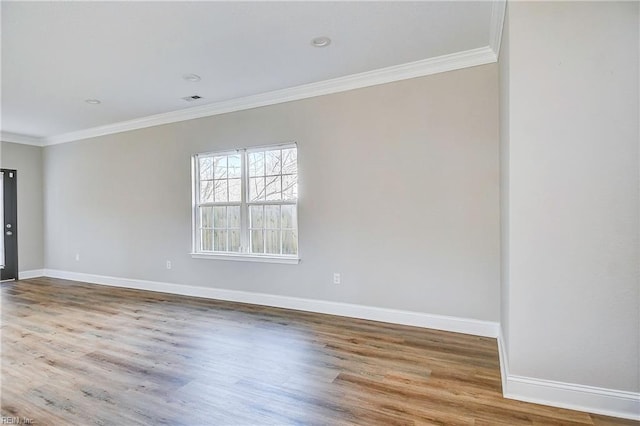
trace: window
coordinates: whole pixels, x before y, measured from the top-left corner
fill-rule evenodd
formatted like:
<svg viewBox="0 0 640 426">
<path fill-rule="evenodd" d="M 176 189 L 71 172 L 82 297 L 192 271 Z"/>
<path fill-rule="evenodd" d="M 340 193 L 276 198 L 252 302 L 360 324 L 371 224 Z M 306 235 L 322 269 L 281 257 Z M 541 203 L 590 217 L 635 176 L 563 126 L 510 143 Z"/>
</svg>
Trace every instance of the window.
<svg viewBox="0 0 640 426">
<path fill-rule="evenodd" d="M 298 253 L 297 209 L 297 148 L 294 144 L 245 149 L 228 152 L 197 154 L 193 159 L 194 230 L 193 241 L 193 257 L 211 257 L 244 260 L 280 261 L 297 263 Z"/>
</svg>

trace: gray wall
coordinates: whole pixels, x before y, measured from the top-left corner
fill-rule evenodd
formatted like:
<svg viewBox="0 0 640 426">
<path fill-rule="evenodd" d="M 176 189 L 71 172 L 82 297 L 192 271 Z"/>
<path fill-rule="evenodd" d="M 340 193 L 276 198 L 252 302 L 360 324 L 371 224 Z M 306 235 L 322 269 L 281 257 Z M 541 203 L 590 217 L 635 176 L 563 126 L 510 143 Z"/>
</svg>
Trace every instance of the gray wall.
<svg viewBox="0 0 640 426">
<path fill-rule="evenodd" d="M 509 137 L 509 115 L 510 111 L 509 92 L 510 79 L 509 70 L 509 52 L 510 48 L 509 25 L 509 15 L 508 10 L 511 4 L 507 3 L 499 59 L 499 116 L 500 150 L 500 231 L 501 269 L 500 304 L 500 318 L 501 334 L 508 349 L 509 341 L 509 269 L 510 265 L 509 258 Z"/>
<path fill-rule="evenodd" d="M 498 79 L 497 66 L 493 64 L 326 96 L 69 143 L 45 148 L 46 246 L 46 268 L 114 276 L 344 302 L 493 321 L 499 320 Z M 189 256 L 191 235 L 190 156 L 196 153 L 288 141 L 298 142 L 300 179 L 299 221 L 300 265 L 284 265 L 193 259 Z M 332 284 L 332 272 L 343 273 L 342 285 Z M 173 270 L 165 270 L 165 260 L 172 260 Z"/>
<path fill-rule="evenodd" d="M 43 190 L 43 151 L 41 147 L 1 142 L 1 162 L 2 168 L 17 169 L 18 229 L 18 247 L 19 271 L 26 271 L 43 269 L 44 265 Z"/>
<path fill-rule="evenodd" d="M 508 116 L 502 126 L 508 133 L 502 137 L 508 170 L 502 174 L 503 186 L 508 188 L 508 293 L 508 347 L 510 371 L 516 375 L 636 392 L 640 390 L 639 352 L 640 344 L 640 310 L 639 239 L 640 235 L 639 136 L 639 3 L 511 2 L 508 11 L 507 54 L 500 61 L 507 61 L 508 76 L 501 84 L 507 88 Z"/>
</svg>

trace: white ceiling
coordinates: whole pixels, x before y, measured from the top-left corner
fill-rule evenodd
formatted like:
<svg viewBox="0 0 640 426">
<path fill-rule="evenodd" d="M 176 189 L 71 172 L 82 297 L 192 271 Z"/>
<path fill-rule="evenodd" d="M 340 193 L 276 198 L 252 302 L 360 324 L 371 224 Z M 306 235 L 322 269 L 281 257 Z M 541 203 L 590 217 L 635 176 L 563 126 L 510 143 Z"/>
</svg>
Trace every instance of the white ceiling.
<svg viewBox="0 0 640 426">
<path fill-rule="evenodd" d="M 2 63 L 1 126 L 5 135 L 12 134 L 13 138 L 54 143 L 91 135 L 91 129 L 101 129 L 101 134 L 122 130 L 123 123 L 154 124 L 154 116 L 169 122 L 203 115 L 299 98 L 336 91 L 488 62 L 486 54 L 501 28 L 496 28 L 497 14 L 504 10 L 503 2 L 190 2 L 1 2 Z M 329 36 L 333 42 L 326 48 L 314 48 L 309 42 L 316 36 Z M 182 75 L 196 73 L 203 79 L 196 83 L 183 80 Z M 202 100 L 189 103 L 180 98 L 198 94 Z M 101 105 L 89 105 L 83 101 L 90 98 L 101 99 Z M 481 62 L 476 61 L 477 51 L 483 54 Z M 298 88 L 292 98 L 290 88 Z"/>
</svg>

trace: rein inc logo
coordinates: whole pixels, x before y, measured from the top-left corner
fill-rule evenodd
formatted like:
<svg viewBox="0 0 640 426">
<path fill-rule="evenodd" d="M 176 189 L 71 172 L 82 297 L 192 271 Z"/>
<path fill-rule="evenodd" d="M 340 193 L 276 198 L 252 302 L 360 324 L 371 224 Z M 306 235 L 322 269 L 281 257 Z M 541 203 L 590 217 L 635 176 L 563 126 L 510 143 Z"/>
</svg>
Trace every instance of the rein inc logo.
<svg viewBox="0 0 640 426">
<path fill-rule="evenodd" d="M 34 424 L 33 419 L 32 419 L 25 417 L 7 417 L 4 416 L 0 417 L 0 424 L 5 425 L 5 424 L 12 425 L 30 425 Z"/>
</svg>

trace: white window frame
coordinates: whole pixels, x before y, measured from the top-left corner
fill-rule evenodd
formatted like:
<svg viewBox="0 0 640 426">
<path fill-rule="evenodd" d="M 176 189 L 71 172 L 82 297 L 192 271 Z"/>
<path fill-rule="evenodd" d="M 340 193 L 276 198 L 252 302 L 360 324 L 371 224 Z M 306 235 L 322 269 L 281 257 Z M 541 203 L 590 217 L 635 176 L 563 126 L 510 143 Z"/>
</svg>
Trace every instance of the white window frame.
<svg viewBox="0 0 640 426">
<path fill-rule="evenodd" d="M 249 153 L 277 149 L 298 148 L 295 142 L 287 143 L 252 147 L 233 150 L 206 152 L 195 154 L 192 158 L 192 244 L 191 258 L 199 259 L 228 260 L 272 263 L 295 264 L 300 263 L 299 230 L 297 216 L 297 199 L 293 201 L 278 200 L 253 202 L 249 201 L 249 174 L 247 161 Z M 201 250 L 200 216 L 199 211 L 200 207 L 210 203 L 200 203 L 200 186 L 199 157 L 234 155 L 241 154 L 241 187 L 240 218 L 241 252 L 206 252 Z M 249 208 L 255 205 L 294 205 L 296 209 L 296 240 L 297 254 L 291 255 L 260 253 L 249 253 L 250 237 Z M 212 206 L 237 206 L 238 202 L 229 202 L 227 203 L 211 203 Z"/>
</svg>

